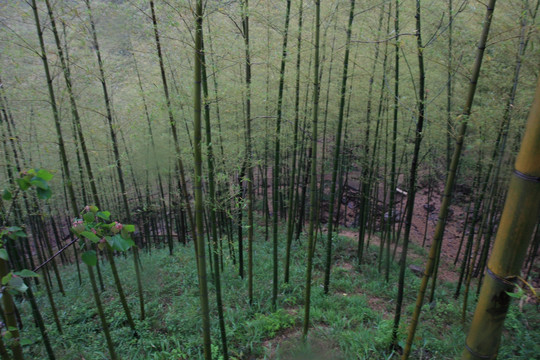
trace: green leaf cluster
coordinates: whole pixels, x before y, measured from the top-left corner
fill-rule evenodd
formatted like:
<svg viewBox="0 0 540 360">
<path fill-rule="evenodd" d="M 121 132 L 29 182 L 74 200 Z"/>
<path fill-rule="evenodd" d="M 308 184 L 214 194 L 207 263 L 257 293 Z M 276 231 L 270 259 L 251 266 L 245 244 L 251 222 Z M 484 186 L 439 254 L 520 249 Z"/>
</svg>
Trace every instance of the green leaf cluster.
<svg viewBox="0 0 540 360">
<path fill-rule="evenodd" d="M 106 211 L 101 211 L 95 206 L 86 206 L 82 212 L 80 218 L 74 218 L 71 230 L 76 235 L 82 240 L 86 240 L 97 245 L 99 249 L 104 249 L 106 246 L 115 251 L 124 252 L 136 245 L 131 236 L 135 229 L 135 225 L 125 225 L 115 221 L 110 222 L 110 212 Z M 90 266 L 95 266 L 97 263 L 97 253 L 93 250 L 87 250 L 82 255 L 83 262 Z M 83 242 L 83 249 L 86 245 L 86 242 Z"/>
<path fill-rule="evenodd" d="M 48 199 L 51 197 L 52 193 L 48 183 L 52 178 L 53 176 L 50 172 L 44 169 L 32 169 L 25 171 L 21 172 L 21 177 L 15 180 L 20 190 L 25 191 L 32 187 L 36 187 L 36 192 L 39 199 Z M 4 189 L 3 198 L 6 199 L 12 199 L 12 194 L 8 189 Z"/>
</svg>

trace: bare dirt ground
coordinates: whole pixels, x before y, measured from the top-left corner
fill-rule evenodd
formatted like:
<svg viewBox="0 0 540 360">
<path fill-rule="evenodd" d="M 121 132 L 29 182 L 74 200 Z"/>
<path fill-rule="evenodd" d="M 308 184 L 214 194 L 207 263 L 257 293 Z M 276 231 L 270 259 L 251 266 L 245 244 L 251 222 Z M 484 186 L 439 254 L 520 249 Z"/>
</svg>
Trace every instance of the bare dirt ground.
<svg viewBox="0 0 540 360">
<path fill-rule="evenodd" d="M 439 278 L 444 281 L 456 281 L 459 275 L 455 270 L 454 261 L 462 235 L 466 214 L 466 209 L 470 200 L 470 190 L 465 187 L 457 187 L 455 204 L 450 207 L 449 216 L 446 223 L 446 228 L 441 251 L 441 256 Z M 418 189 L 415 198 L 415 204 L 410 235 L 411 242 L 421 247 L 425 239 L 425 249 L 429 251 L 437 222 L 443 189 L 441 184 L 430 184 L 433 188 L 428 197 L 428 186 Z M 355 189 L 356 189 L 354 182 L 344 195 L 344 202 L 341 206 L 340 227 L 340 235 L 357 240 L 359 234 L 346 226 L 355 225 L 356 205 L 353 201 Z M 403 214 L 407 197 L 399 194 L 395 203 L 396 212 Z M 373 236 L 369 239 L 371 244 L 380 245 L 380 240 L 377 236 Z M 421 256 L 415 252 L 409 250 L 408 256 L 413 259 Z M 385 215 L 381 204 L 380 208 L 379 221 Z M 384 199 L 381 195 L 377 202 L 382 203 Z M 401 246 L 398 246 L 397 255 L 401 250 Z"/>
<path fill-rule="evenodd" d="M 453 192 L 451 204 L 446 223 L 440 258 L 439 277 L 442 281 L 457 281 L 459 274 L 454 262 L 463 234 L 467 210 L 472 211 L 473 189 L 467 185 L 457 183 Z M 428 176 L 420 171 L 410 235 L 410 241 L 418 246 L 422 246 L 425 237 L 425 249 L 429 252 L 438 218 L 444 187 L 444 181 L 436 181 L 428 182 Z M 350 230 L 351 227 L 357 228 L 357 217 L 359 193 L 361 186 L 359 179 L 361 175 L 358 171 L 349 172 L 349 177 L 343 191 L 339 210 L 335 209 L 335 214 L 339 213 L 340 234 L 358 240 L 358 234 Z M 331 175 L 328 170 L 324 177 L 324 198 L 320 205 L 320 218 L 322 224 L 327 224 L 329 207 L 328 203 L 331 180 Z M 370 200 L 377 201 L 378 223 L 383 218 L 384 213 L 389 210 L 382 205 L 389 201 L 384 195 L 385 189 L 380 185 L 377 197 Z M 403 193 L 397 193 L 394 207 L 400 214 L 404 214 L 407 195 Z M 397 183 L 399 189 L 406 189 L 405 180 L 401 174 Z M 457 265 L 459 268 L 467 239 L 466 235 Z M 531 279 L 531 285 L 536 288 L 540 288 L 540 279 Z M 369 242 L 379 245 L 379 239 L 373 236 Z M 420 256 L 411 250 L 407 257 L 413 258 Z M 540 267 L 540 263 L 537 259 L 534 267 L 537 273 Z M 267 184 L 270 197 L 272 191 L 271 184 Z M 269 207 L 272 212 L 272 202 L 269 200 Z M 495 237 L 496 227 L 492 236 Z M 271 168 L 268 172 L 271 176 Z"/>
</svg>

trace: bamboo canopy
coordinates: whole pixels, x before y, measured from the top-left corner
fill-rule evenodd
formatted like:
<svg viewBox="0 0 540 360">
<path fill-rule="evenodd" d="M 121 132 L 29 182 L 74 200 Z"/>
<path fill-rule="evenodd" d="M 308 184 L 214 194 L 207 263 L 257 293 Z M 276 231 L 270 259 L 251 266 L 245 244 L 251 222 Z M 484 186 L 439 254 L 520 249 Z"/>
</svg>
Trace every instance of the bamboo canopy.
<svg viewBox="0 0 540 360">
<path fill-rule="evenodd" d="M 540 212 L 540 80 L 536 89 L 534 101 L 529 115 L 526 130 L 516 162 L 493 250 L 488 264 L 486 280 L 482 288 L 471 326 L 468 334 L 462 359 L 495 359 L 498 351 L 503 326 L 510 302 L 510 296 L 506 293 L 513 291 L 520 272 L 529 243 Z"/>
</svg>

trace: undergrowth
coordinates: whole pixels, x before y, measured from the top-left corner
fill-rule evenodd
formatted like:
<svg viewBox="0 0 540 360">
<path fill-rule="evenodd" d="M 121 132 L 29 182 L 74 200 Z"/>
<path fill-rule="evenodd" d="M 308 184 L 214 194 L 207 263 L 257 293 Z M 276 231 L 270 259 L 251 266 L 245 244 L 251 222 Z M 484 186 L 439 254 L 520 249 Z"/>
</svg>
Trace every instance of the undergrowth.
<svg viewBox="0 0 540 360">
<path fill-rule="evenodd" d="M 324 237 L 319 237 L 314 265 L 314 285 L 312 290 L 311 329 L 307 341 L 302 341 L 301 330 L 303 315 L 306 243 L 304 238 L 292 245 L 291 283 L 285 285 L 280 275 L 279 310 L 271 312 L 272 272 L 271 243 L 258 238 L 254 250 L 254 303 L 249 307 L 247 295 L 247 282 L 238 277 L 237 270 L 226 250 L 223 258 L 222 289 L 230 359 L 385 359 L 398 358 L 398 354 L 390 350 L 391 335 L 397 290 L 398 264 L 392 262 L 389 283 L 378 270 L 377 261 L 378 248 L 371 246 L 366 257 L 367 262 L 358 268 L 354 258 L 356 243 L 349 238 L 337 237 L 334 242 L 334 264 L 332 272 L 330 294 L 324 296 L 322 284 Z M 129 329 L 114 286 L 109 266 L 106 262 L 100 263 L 106 290 L 101 293 L 117 353 L 123 359 L 202 359 L 201 328 L 197 278 L 193 247 L 178 245 L 172 257 L 166 249 L 153 249 L 151 253 L 140 251 L 147 313 L 146 321 L 137 321 L 137 335 Z M 107 359 L 107 350 L 86 273 L 82 272 L 83 284 L 79 284 L 75 266 L 67 266 L 62 271 L 66 297 L 54 293 L 64 334 L 59 334 L 55 327 L 46 295 L 40 286 L 35 292 L 49 331 L 54 350 L 58 359 Z M 423 309 L 411 358 L 434 359 L 455 359 L 463 350 L 466 327 L 461 324 L 461 299 L 454 300 L 450 283 L 442 283 L 437 290 L 436 304 L 426 304 Z M 532 359 L 540 353 L 540 317 L 533 305 L 525 305 L 522 310 L 513 305 L 509 313 L 499 357 L 503 359 Z M 24 300 L 19 299 L 24 326 L 22 336 L 31 344 L 23 346 L 27 358 L 42 359 L 47 358 L 39 332 L 32 321 L 30 305 Z M 121 278 L 134 317 L 138 317 L 138 303 L 134 270 L 129 256 L 119 256 L 117 263 Z M 403 315 L 398 337 L 400 345 L 404 344 L 409 318 L 412 312 L 420 279 L 407 270 Z M 214 287 L 210 281 L 213 359 L 222 359 Z M 280 240 L 280 254 L 284 255 L 284 239 Z M 474 303 L 468 310 L 469 319 L 474 309 Z M 256 234 L 265 233 L 260 229 L 255 229 Z M 285 262 L 282 255 L 279 266 Z"/>
</svg>

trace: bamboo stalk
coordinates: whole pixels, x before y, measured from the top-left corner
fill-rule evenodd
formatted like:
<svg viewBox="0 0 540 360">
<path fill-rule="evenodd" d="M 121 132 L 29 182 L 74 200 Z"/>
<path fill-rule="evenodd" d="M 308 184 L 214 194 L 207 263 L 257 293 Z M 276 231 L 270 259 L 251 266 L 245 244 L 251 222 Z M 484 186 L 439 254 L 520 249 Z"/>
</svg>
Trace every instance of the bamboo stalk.
<svg viewBox="0 0 540 360">
<path fill-rule="evenodd" d="M 406 345 L 401 359 L 405 360 L 409 357 L 412 345 L 428 282 L 433 270 L 439 245 L 443 237 L 450 201 L 451 193 L 454 185 L 456 173 L 467 127 L 467 122 L 471 112 L 478 79 L 489 32 L 496 0 L 490 0 L 486 12 L 481 38 L 477 48 L 477 52 L 472 74 L 469 85 L 467 100 L 463 110 L 459 132 L 453 156 L 444 191 L 443 199 L 439 213 L 439 219 L 435 231 L 428 259 L 422 279 L 409 329 Z"/>
<path fill-rule="evenodd" d="M 497 355 L 504 322 L 510 303 L 510 297 L 508 293 L 514 290 L 537 219 L 540 211 L 540 80 L 536 89 L 534 102 L 530 111 L 527 126 L 520 150 L 515 163 L 515 169 L 513 173 L 492 254 L 488 263 L 487 272 L 485 279 L 467 338 L 465 348 L 462 354 L 462 359 L 494 359 Z"/>
<path fill-rule="evenodd" d="M 336 132 L 336 138 L 335 143 L 332 176 L 332 181 L 330 189 L 330 196 L 328 222 L 328 234 L 326 250 L 326 262 L 324 280 L 324 293 L 328 294 L 329 289 L 332 254 L 333 218 L 335 202 L 337 176 L 339 168 L 340 151 L 345 103 L 347 86 L 348 72 L 352 27 L 354 16 L 355 0 L 350 0 L 350 8 L 344 57 L 339 109 L 338 122 L 338 126 Z M 321 184 L 323 188 L 325 187 Z"/>
<path fill-rule="evenodd" d="M 312 271 L 314 246 L 315 242 L 315 228 L 317 209 L 317 135 L 319 104 L 319 58 L 320 36 L 320 10 L 321 0 L 315 0 L 316 9 L 315 24 L 315 37 L 314 72 L 313 76 L 314 82 L 313 109 L 312 135 L 311 154 L 311 168 L 310 191 L 310 219 L 308 231 L 308 239 L 306 281 L 304 309 L 303 334 L 304 341 L 306 340 L 309 328 Z"/>
<path fill-rule="evenodd" d="M 203 347 L 205 360 L 212 360 L 208 295 L 205 252 L 205 242 L 203 228 L 203 212 L 202 173 L 202 158 L 201 145 L 202 141 L 201 126 L 201 120 L 202 100 L 201 96 L 202 68 L 202 31 L 203 11 L 202 0 L 198 0 L 194 9 L 195 23 L 194 71 L 194 151 L 195 173 L 194 182 L 195 204 L 195 217 L 196 225 L 195 229 L 197 245 L 197 257 L 198 271 L 199 293 L 202 318 L 203 334 Z"/>
</svg>

